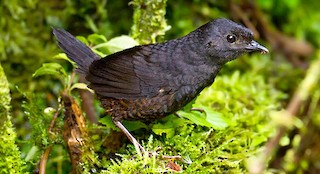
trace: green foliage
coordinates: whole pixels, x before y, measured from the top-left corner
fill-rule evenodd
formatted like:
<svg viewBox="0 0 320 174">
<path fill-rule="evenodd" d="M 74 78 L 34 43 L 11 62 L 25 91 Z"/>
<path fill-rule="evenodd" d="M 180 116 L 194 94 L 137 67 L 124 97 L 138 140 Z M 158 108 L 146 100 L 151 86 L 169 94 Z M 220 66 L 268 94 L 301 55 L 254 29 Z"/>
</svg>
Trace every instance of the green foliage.
<svg viewBox="0 0 320 174">
<path fill-rule="evenodd" d="M 0 60 L 10 82 L 13 101 L 12 106 L 13 112 L 17 114 L 17 119 L 26 122 L 26 117 L 23 117 L 23 111 L 21 104 L 23 97 L 20 92 L 16 90 L 15 86 L 19 86 L 22 91 L 36 92 L 48 92 L 51 87 L 58 88 L 56 83 L 52 82 L 48 82 L 46 78 L 39 78 L 33 81 L 32 74 L 44 63 L 50 61 L 51 57 L 58 52 L 58 48 L 53 40 L 51 27 L 59 27 L 67 28 L 75 33 L 78 32 L 91 32 L 93 30 L 98 33 L 107 34 L 109 37 L 113 32 L 110 27 L 110 23 L 106 20 L 109 14 L 106 7 L 112 10 L 107 4 L 106 0 L 100 0 L 62 1 L 48 1 L 30 0 L 26 1 L 10 0 L 2 0 L 0 3 Z M 121 1 L 109 3 L 116 6 L 124 3 Z M 130 28 L 131 24 L 125 21 L 122 22 L 129 26 L 125 28 Z M 117 33 L 121 32 L 116 30 Z"/>
<path fill-rule="evenodd" d="M 2 121 L 10 119 L 10 115 L 9 113 L 10 107 L 10 103 L 11 99 L 10 94 L 9 84 L 6 77 L 2 67 L 0 63 L 0 82 L 0 92 L 1 96 L 0 98 L 1 110 L 3 114 L 3 116 L 1 118 L 1 124 L 2 122 Z"/>
<path fill-rule="evenodd" d="M 44 40 L 48 40 L 50 37 L 50 26 L 43 25 L 45 19 L 42 17 L 48 15 L 48 10 L 37 10 L 37 7 L 47 6 L 47 2 L 41 3 L 37 0 L 29 0 L 24 2 L 15 0 L 14 1 L 8 0 L 0 1 L 0 14 L 1 18 L 0 31 L 0 59 L 7 74 L 9 81 L 12 83 L 21 85 L 24 89 L 28 89 L 32 88 L 31 77 L 32 72 L 45 61 L 46 56 L 54 55 L 53 54 L 55 47 L 51 44 L 47 44 L 43 43 Z M 15 100 L 16 94 L 13 95 Z"/>
<path fill-rule="evenodd" d="M 217 129 L 223 129 L 229 125 L 231 121 L 221 115 L 219 112 L 215 112 L 212 108 L 200 105 L 195 104 L 194 107 L 204 111 L 201 112 L 197 111 L 187 111 L 189 112 L 183 111 L 178 111 L 177 114 L 182 117 L 186 118 L 190 120 L 194 123 L 198 125 L 210 127 Z"/>
<path fill-rule="evenodd" d="M 67 84 L 67 80 L 68 76 L 66 72 L 62 66 L 60 64 L 56 63 L 44 63 L 41 68 L 38 69 L 33 75 L 33 77 L 36 77 L 44 75 L 52 75 L 57 78 L 61 80 L 62 84 Z"/>
<path fill-rule="evenodd" d="M 126 128 L 130 131 L 138 130 L 139 129 L 144 128 L 148 128 L 147 125 L 139 121 L 128 121 L 124 120 L 123 123 Z M 99 122 L 108 128 L 119 131 L 121 130 L 115 126 L 113 122 L 111 117 L 110 116 L 106 116 L 101 118 L 100 117 Z"/>
<path fill-rule="evenodd" d="M 185 119 L 179 118 L 178 118 L 174 115 L 169 115 L 156 123 L 152 126 L 152 130 L 155 134 L 160 135 L 166 134 L 164 135 L 168 138 L 172 138 L 176 133 L 175 129 L 182 126 L 187 124 L 191 124 L 191 122 Z M 187 112 L 186 114 L 188 114 Z"/>
<path fill-rule="evenodd" d="M 25 167 L 25 163 L 20 157 L 21 153 L 19 149 L 15 143 L 17 136 L 15 130 L 11 121 L 10 106 L 10 101 L 11 99 L 10 94 L 9 85 L 1 65 L 0 63 L 0 125 L 1 123 L 0 132 L 0 173 L 24 173 Z"/>
<path fill-rule="evenodd" d="M 31 139 L 34 144 L 42 149 L 46 148 L 50 145 L 56 142 L 61 142 L 62 135 L 50 133 L 48 131 L 49 126 L 50 128 L 50 123 L 52 119 L 55 112 L 55 110 L 51 111 L 45 108 L 42 108 L 47 105 L 40 99 L 44 97 L 44 95 L 30 94 L 24 94 L 24 95 L 27 100 L 23 102 L 22 106 L 25 110 L 25 113 L 29 120 L 30 124 L 32 128 L 32 139 Z M 60 126 L 59 124 L 55 125 L 58 127 L 61 126 L 61 122 L 62 120 L 60 118 Z"/>
<path fill-rule="evenodd" d="M 89 41 L 94 45 L 93 49 L 102 50 L 100 51 L 104 53 L 99 55 L 106 55 L 120 51 L 138 45 L 138 43 L 132 38 L 126 35 L 124 35 L 116 37 L 113 38 L 108 41 L 107 42 L 104 36 L 99 36 L 105 39 L 100 42 L 96 40 L 90 40 L 91 35 L 92 36 L 91 34 L 88 38 L 88 42 Z"/>
</svg>

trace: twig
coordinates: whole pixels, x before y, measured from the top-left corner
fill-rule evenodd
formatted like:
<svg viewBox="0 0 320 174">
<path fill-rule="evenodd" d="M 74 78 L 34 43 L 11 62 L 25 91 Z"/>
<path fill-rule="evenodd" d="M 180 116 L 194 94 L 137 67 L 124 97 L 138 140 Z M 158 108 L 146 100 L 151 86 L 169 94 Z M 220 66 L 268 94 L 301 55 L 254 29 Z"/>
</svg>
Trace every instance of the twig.
<svg viewBox="0 0 320 174">
<path fill-rule="evenodd" d="M 46 165 L 48 158 L 49 155 L 52 149 L 52 146 L 49 146 L 44 152 L 41 157 L 41 159 L 39 165 L 39 174 L 45 174 L 46 172 Z"/>
<path fill-rule="evenodd" d="M 54 126 L 56 120 L 60 113 L 61 109 L 61 108 L 60 106 L 54 115 L 50 123 L 50 125 L 48 129 L 48 132 L 51 133 L 52 133 L 52 130 Z"/>
<path fill-rule="evenodd" d="M 87 118 L 89 119 L 91 123 L 93 123 L 97 124 L 98 122 L 98 118 L 96 116 L 94 105 L 94 96 L 90 91 L 84 90 L 80 90 L 80 95 L 82 100 L 82 104 L 81 104 L 83 109 L 86 114 Z"/>
<path fill-rule="evenodd" d="M 52 146 L 49 146 L 44 152 L 41 157 L 39 165 L 39 174 L 45 174 L 46 172 L 46 165 L 48 158 L 49 155 L 52 149 Z M 50 123 L 50 125 L 48 129 L 48 132 L 52 134 L 53 134 L 52 130 L 54 126 L 56 120 L 60 113 L 61 109 L 60 106 L 54 115 Z"/>
</svg>

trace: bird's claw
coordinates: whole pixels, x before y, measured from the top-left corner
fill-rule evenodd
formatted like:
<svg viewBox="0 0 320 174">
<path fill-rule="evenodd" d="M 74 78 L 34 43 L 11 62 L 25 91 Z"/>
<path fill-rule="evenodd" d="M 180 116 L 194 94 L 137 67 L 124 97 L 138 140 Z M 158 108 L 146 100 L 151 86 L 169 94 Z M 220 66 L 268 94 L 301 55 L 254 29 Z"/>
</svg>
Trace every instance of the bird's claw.
<svg viewBox="0 0 320 174">
<path fill-rule="evenodd" d="M 203 109 L 199 108 L 191 108 L 191 111 L 198 111 L 202 113 L 205 112 Z"/>
</svg>

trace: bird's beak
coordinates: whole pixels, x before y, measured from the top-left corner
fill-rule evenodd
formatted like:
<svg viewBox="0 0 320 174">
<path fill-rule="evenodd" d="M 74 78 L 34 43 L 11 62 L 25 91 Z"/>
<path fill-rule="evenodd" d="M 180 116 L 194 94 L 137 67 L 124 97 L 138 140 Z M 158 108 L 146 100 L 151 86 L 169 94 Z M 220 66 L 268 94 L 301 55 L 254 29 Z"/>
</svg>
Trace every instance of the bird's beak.
<svg viewBox="0 0 320 174">
<path fill-rule="evenodd" d="M 246 50 L 251 51 L 249 52 L 254 51 L 260 51 L 262 53 L 268 53 L 269 51 L 268 49 L 261 45 L 257 42 L 253 40 L 246 46 Z"/>
</svg>

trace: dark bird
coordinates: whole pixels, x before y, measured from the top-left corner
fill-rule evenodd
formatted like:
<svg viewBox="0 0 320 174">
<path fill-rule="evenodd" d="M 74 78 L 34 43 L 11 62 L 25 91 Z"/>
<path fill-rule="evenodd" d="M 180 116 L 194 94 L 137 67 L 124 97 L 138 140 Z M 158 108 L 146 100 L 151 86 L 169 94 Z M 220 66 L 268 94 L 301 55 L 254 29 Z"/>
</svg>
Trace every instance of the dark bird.
<svg viewBox="0 0 320 174">
<path fill-rule="evenodd" d="M 89 88 L 93 89 L 99 99 L 107 114 L 111 115 L 113 122 L 124 132 L 134 145 L 139 154 L 144 151 L 142 147 L 121 123 L 122 120 L 133 120 L 150 121 L 164 117 L 179 110 L 191 101 L 206 87 L 212 84 L 216 76 L 224 64 L 236 58 L 244 53 L 257 51 L 265 53 L 269 51 L 252 39 L 253 35 L 251 31 L 243 26 L 226 19 L 216 19 L 200 27 L 194 31 L 183 37 L 161 43 L 137 46 L 107 56 L 102 59 L 87 46 L 79 41 L 74 36 L 62 29 L 53 29 L 53 33 L 57 38 L 59 47 L 66 53 L 69 58 L 78 65 L 76 71 L 88 81 Z"/>
</svg>

